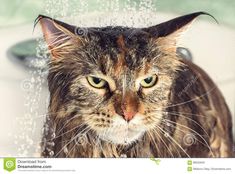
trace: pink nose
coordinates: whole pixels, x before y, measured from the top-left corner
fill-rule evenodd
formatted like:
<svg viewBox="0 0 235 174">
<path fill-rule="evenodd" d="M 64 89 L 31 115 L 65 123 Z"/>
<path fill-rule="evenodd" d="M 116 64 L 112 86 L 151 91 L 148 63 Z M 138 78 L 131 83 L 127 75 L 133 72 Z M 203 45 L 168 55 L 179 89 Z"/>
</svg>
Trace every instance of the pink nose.
<svg viewBox="0 0 235 174">
<path fill-rule="evenodd" d="M 122 99 L 120 105 L 121 103 L 121 106 L 120 111 L 121 109 L 121 114 L 126 121 L 130 121 L 135 116 L 138 111 L 138 98 L 134 91 L 127 90 L 126 92 L 125 90 L 125 95 L 120 99 Z"/>
<path fill-rule="evenodd" d="M 128 111 L 130 112 L 128 112 L 124 110 L 123 112 L 124 118 L 126 121 L 130 121 L 135 115 L 137 113 L 133 111 L 133 112 Z"/>
</svg>

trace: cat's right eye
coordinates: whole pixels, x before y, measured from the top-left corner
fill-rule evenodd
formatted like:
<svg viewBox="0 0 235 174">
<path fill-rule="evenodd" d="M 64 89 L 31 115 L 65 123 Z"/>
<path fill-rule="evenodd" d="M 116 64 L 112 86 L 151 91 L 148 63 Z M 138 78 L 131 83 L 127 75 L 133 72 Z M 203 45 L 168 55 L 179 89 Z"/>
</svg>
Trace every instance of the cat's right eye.
<svg viewBox="0 0 235 174">
<path fill-rule="evenodd" d="M 105 88 L 107 84 L 107 81 L 104 80 L 100 78 L 92 76 L 88 76 L 87 79 L 88 82 L 92 87 L 100 89 Z"/>
<path fill-rule="evenodd" d="M 141 81 L 140 84 L 143 88 L 148 88 L 152 87 L 156 84 L 158 79 L 157 75 L 153 75 L 151 76 L 146 78 Z"/>
</svg>

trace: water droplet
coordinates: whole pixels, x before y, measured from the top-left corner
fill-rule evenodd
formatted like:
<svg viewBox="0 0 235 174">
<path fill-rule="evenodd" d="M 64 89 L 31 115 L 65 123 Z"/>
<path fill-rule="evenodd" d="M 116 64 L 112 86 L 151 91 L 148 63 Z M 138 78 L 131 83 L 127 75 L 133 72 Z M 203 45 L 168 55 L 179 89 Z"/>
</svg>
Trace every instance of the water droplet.
<svg viewBox="0 0 235 174">
<path fill-rule="evenodd" d="M 66 146 L 63 151 L 64 151 L 65 154 L 68 154 L 68 150 L 67 146 Z"/>
<path fill-rule="evenodd" d="M 120 158 L 127 158 L 127 155 L 126 154 L 122 154 L 121 153 Z"/>
<path fill-rule="evenodd" d="M 56 134 L 54 133 L 52 133 L 51 137 L 53 140 L 56 136 Z"/>
<path fill-rule="evenodd" d="M 170 127 L 171 126 L 173 126 L 168 122 L 165 124 Z"/>
<path fill-rule="evenodd" d="M 50 151 L 49 154 L 49 156 L 53 157 L 52 156 L 54 155 L 54 151 Z"/>
<path fill-rule="evenodd" d="M 165 137 L 169 137 L 169 133 L 165 133 L 164 135 Z"/>
</svg>

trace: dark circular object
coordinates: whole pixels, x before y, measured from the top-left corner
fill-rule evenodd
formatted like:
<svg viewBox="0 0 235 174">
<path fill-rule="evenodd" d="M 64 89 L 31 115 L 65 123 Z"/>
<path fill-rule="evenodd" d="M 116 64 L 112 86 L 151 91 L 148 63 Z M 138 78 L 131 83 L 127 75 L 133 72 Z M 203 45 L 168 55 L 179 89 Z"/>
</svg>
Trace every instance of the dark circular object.
<svg viewBox="0 0 235 174">
<path fill-rule="evenodd" d="M 11 47 L 9 48 L 7 53 L 9 58 L 14 62 L 16 62 L 22 65 L 27 68 L 38 69 L 45 69 L 47 68 L 47 64 L 49 60 L 47 57 L 38 57 L 37 54 L 36 49 L 38 45 L 38 41 L 35 39 L 30 39 L 28 40 L 27 40 L 17 43 Z"/>
</svg>

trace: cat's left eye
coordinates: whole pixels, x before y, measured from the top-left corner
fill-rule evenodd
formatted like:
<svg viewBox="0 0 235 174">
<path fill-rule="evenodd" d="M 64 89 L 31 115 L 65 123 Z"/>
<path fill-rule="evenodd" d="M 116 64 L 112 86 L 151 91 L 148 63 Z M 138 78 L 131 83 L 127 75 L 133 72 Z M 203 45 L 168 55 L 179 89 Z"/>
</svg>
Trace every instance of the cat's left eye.
<svg viewBox="0 0 235 174">
<path fill-rule="evenodd" d="M 88 82 L 92 87 L 102 89 L 100 88 L 105 88 L 107 84 L 108 83 L 104 80 L 100 78 L 92 76 L 88 76 L 87 79 Z"/>
<path fill-rule="evenodd" d="M 140 84 L 143 88 L 148 88 L 152 87 L 156 84 L 158 79 L 157 75 L 153 75 L 151 76 L 146 78 L 141 81 Z"/>
</svg>

